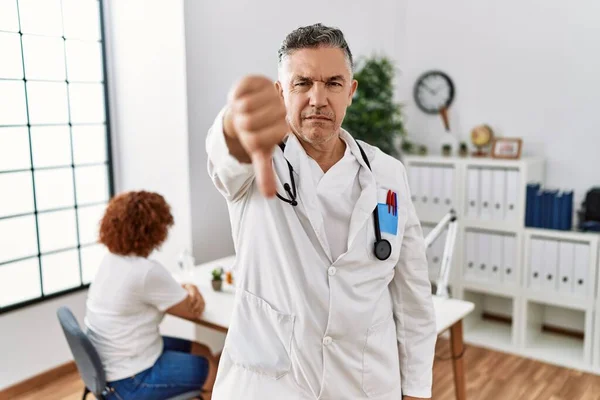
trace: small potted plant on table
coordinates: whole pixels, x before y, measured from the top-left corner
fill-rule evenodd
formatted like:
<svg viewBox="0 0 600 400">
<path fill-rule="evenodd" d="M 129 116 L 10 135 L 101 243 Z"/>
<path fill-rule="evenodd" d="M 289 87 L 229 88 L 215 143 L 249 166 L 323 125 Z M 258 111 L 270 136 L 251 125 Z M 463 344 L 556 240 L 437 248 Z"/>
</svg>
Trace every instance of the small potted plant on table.
<svg viewBox="0 0 600 400">
<path fill-rule="evenodd" d="M 223 268 L 219 267 L 212 270 L 212 279 L 211 283 L 214 291 L 220 291 L 222 290 L 222 286 L 223 278 L 222 280 L 223 272 Z"/>
</svg>

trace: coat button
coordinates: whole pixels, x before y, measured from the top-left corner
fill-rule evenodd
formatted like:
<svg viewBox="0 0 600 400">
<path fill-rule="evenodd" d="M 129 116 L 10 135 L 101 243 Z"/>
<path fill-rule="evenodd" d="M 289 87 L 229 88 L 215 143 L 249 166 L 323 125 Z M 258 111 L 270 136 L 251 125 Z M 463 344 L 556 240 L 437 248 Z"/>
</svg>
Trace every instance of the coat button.
<svg viewBox="0 0 600 400">
<path fill-rule="evenodd" d="M 337 269 L 335 267 L 331 266 L 330 268 L 329 266 L 328 273 L 330 276 L 334 276 L 336 273 Z"/>
<path fill-rule="evenodd" d="M 333 340 L 332 339 L 331 337 L 327 336 L 323 338 L 323 344 L 326 345 L 326 346 L 331 344 Z"/>
</svg>

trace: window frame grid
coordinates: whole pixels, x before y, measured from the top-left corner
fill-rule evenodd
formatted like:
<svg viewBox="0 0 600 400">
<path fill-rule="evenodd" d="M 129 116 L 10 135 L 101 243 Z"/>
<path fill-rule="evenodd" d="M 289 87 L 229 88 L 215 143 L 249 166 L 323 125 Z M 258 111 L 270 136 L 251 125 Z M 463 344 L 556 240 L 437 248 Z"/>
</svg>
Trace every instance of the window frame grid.
<svg viewBox="0 0 600 400">
<path fill-rule="evenodd" d="M 110 200 L 115 194 L 109 100 L 106 36 L 106 30 L 103 0 L 97 0 L 99 9 L 100 38 L 97 42 L 101 43 L 102 69 L 103 76 L 100 82 L 69 81 L 67 73 L 67 63 L 66 38 L 63 31 L 62 39 L 65 68 L 65 80 L 46 80 L 34 79 L 28 80 L 25 68 L 25 58 L 19 0 L 14 0 L 17 6 L 18 30 L 23 72 L 23 79 L 0 79 L 0 81 L 22 81 L 24 85 L 26 114 L 27 121 L 26 125 L 0 125 L 0 128 L 27 128 L 30 168 L 0 171 L 0 174 L 19 172 L 30 172 L 31 178 L 34 211 L 30 212 L 0 217 L 0 221 L 8 219 L 33 215 L 35 220 L 37 247 L 37 253 L 27 256 L 0 262 L 0 268 L 13 263 L 37 258 L 40 287 L 40 296 L 3 307 L 0 305 L 0 315 L 86 289 L 91 285 L 83 283 L 82 249 L 100 244 L 96 243 L 81 243 L 79 209 L 103 204 L 107 201 L 79 204 L 77 200 L 76 168 L 96 166 L 107 166 L 108 196 Z M 35 168 L 34 164 L 33 151 L 27 82 L 65 82 L 67 86 L 67 96 L 68 123 L 33 124 L 33 127 L 56 126 L 68 126 L 69 130 L 71 165 L 67 165 Z M 35 171 L 62 169 L 71 168 L 74 202 L 72 206 L 61 207 L 39 211 L 35 182 Z M 41 252 L 39 223 L 38 216 L 41 214 L 74 209 L 76 226 L 76 246 Z M 68 88 L 71 83 L 86 83 L 103 84 L 104 104 L 105 123 L 72 123 L 71 118 L 70 95 Z M 77 250 L 79 285 L 74 287 L 49 294 L 44 294 L 42 263 L 42 256 L 64 252 Z M 106 162 L 75 164 L 73 134 L 73 126 L 103 126 L 105 130 L 106 146 Z M 56 36 L 35 34 L 31 36 L 52 37 Z M 65 17 L 61 0 L 61 18 Z"/>
</svg>

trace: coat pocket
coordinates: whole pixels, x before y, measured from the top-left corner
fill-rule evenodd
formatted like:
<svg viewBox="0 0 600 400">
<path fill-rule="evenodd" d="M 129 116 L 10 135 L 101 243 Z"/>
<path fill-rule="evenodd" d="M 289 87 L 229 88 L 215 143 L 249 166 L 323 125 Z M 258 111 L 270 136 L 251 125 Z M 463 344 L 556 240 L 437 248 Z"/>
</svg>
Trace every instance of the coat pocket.
<svg viewBox="0 0 600 400">
<path fill-rule="evenodd" d="M 264 300 L 238 287 L 238 295 L 237 304 L 233 314 L 230 328 L 227 335 L 226 350 L 233 363 L 238 366 L 275 379 L 279 379 L 288 373 L 291 367 L 290 350 L 294 327 L 295 317 L 275 310 Z"/>
<path fill-rule="evenodd" d="M 391 313 L 386 319 L 374 325 L 368 330 L 363 355 L 363 367 L 362 386 L 363 390 L 368 397 L 374 397 L 383 395 L 397 389 L 400 385 L 400 374 L 396 328 L 395 322 Z"/>
</svg>

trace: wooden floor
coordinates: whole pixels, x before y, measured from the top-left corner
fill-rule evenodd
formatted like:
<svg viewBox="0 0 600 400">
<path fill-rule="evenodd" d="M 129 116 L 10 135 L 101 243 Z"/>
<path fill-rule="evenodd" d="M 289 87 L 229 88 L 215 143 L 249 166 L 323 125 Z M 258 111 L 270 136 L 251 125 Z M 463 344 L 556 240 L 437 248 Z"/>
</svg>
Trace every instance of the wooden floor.
<svg viewBox="0 0 600 400">
<path fill-rule="evenodd" d="M 600 400 L 600 377 L 569 370 L 514 356 L 474 347 L 468 346 L 464 356 L 466 365 L 467 395 L 468 400 Z M 59 379 L 50 385 L 38 388 L 13 400 L 59 400 L 81 400 L 83 385 L 76 373 L 71 373 Z M 451 362 L 442 359 L 449 357 L 448 342 L 440 338 L 437 348 L 437 360 L 434 367 L 434 377 L 433 400 L 454 400 L 454 389 Z"/>
</svg>

